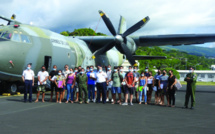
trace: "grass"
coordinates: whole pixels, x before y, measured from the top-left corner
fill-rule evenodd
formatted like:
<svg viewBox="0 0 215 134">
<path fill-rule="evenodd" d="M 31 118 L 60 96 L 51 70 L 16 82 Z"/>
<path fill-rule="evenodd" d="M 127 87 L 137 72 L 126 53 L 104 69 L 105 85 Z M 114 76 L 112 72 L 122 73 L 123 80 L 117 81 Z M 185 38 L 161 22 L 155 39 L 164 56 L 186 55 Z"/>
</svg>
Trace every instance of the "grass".
<svg viewBox="0 0 215 134">
<path fill-rule="evenodd" d="M 215 82 L 199 82 L 199 81 L 195 84 L 198 85 L 204 85 L 211 86 L 215 86 Z M 186 85 L 187 83 L 183 81 L 180 81 L 180 82 L 182 85 Z"/>
</svg>

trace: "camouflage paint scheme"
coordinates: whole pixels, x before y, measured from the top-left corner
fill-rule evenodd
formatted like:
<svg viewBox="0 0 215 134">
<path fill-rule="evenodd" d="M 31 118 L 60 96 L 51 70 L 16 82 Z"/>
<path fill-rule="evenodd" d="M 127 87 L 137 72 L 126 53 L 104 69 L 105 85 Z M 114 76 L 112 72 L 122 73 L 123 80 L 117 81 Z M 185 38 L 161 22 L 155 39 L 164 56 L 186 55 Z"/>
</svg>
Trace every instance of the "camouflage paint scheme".
<svg viewBox="0 0 215 134">
<path fill-rule="evenodd" d="M 48 30 L 34 26 L 22 24 L 21 22 L 16 21 L 14 17 L 10 19 L 2 16 L 0 16 L 0 20 L 1 19 L 8 21 L 8 26 L 0 26 L 0 81 L 21 81 L 22 72 L 26 67 L 28 63 L 32 63 L 32 68 L 35 72 L 35 75 L 40 70 L 41 66 L 45 64 L 45 56 L 48 56 L 49 60 L 48 65 L 48 71 L 51 70 L 53 65 L 57 65 L 59 69 L 63 69 L 64 65 L 67 64 L 71 67 L 80 66 L 85 67 L 89 65 L 93 65 L 95 66 L 100 65 L 104 67 L 110 64 L 113 66 L 117 66 L 121 65 L 126 58 L 125 56 L 114 47 L 105 53 L 99 55 L 95 55 L 96 59 L 92 59 L 93 53 L 97 50 L 101 48 L 106 44 L 112 41 L 117 41 L 117 36 L 94 36 L 70 37 L 66 37 Z M 180 34 L 176 35 L 154 35 L 134 36 L 130 36 L 123 39 L 124 43 L 133 55 L 137 47 L 142 46 L 158 46 L 171 45 L 180 45 L 201 44 L 211 42 L 215 42 L 215 34 Z M 121 16 L 119 25 L 118 34 L 119 36 L 127 30 L 126 25 L 125 19 Z M 19 34 L 19 39 L 22 35 L 26 35 L 29 38 L 30 42 L 16 41 L 12 40 L 14 33 Z M 151 56 L 142 56 L 134 55 L 131 57 L 138 59 L 155 59 L 159 57 Z M 6 32 L 11 33 L 12 37 L 8 39 L 1 36 Z M 15 24 L 20 26 L 15 29 Z"/>
<path fill-rule="evenodd" d="M 57 65 L 59 69 L 63 69 L 64 65 L 67 64 L 72 68 L 79 66 L 85 67 L 91 65 L 95 65 L 93 66 L 99 65 L 106 66 L 110 64 L 113 66 L 118 66 L 122 64 L 124 59 L 122 54 L 115 49 L 109 51 L 103 55 L 97 56 L 96 60 L 91 58 L 92 54 L 92 50 L 89 49 L 88 44 L 84 41 L 74 37 L 67 37 L 42 28 L 35 27 L 30 25 L 21 24 L 17 29 L 12 25 L 5 26 L 0 28 L 1 36 L 5 32 L 11 33 L 12 35 L 10 40 L 5 38 L 0 37 L 0 59 L 1 63 L 0 70 L 0 80 L 13 81 L 20 81 L 23 70 L 25 69 L 28 63 L 32 63 L 32 68 L 35 72 L 35 75 L 40 70 L 42 65 L 44 65 L 45 60 L 45 56 L 51 56 L 51 63 L 48 69 L 50 71 L 53 65 Z M 11 40 L 13 37 L 13 33 L 18 33 L 19 35 L 23 34 L 28 36 L 30 40 L 30 43 L 20 42 L 15 41 Z M 13 61 L 13 65 L 9 62 L 9 61 Z"/>
</svg>

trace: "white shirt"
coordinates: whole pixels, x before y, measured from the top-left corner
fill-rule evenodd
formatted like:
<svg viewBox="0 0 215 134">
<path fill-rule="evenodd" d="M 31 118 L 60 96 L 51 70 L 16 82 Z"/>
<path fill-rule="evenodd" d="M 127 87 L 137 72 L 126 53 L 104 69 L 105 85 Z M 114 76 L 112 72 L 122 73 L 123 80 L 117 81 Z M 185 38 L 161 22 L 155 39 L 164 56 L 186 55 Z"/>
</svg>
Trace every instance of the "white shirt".
<svg viewBox="0 0 215 134">
<path fill-rule="evenodd" d="M 110 80 L 111 79 L 112 71 L 111 70 L 107 72 L 107 80 Z M 113 83 L 113 81 L 111 81 L 108 83 L 108 87 L 111 87 Z"/>
<path fill-rule="evenodd" d="M 45 78 L 49 76 L 49 75 L 47 71 L 41 72 L 43 71 L 39 71 L 37 76 L 40 77 L 40 81 L 41 81 L 45 80 Z M 40 85 L 40 82 L 38 80 L 38 85 Z M 45 84 L 46 84 L 46 82 L 46 81 L 42 83 Z"/>
<path fill-rule="evenodd" d="M 106 82 L 107 74 L 106 73 L 102 71 L 101 73 L 97 72 L 96 75 L 97 81 L 95 82 L 100 83 Z"/>
<path fill-rule="evenodd" d="M 24 76 L 24 79 L 27 80 L 32 80 L 32 79 L 34 76 L 35 75 L 33 70 L 24 70 L 22 76 Z"/>
<path fill-rule="evenodd" d="M 67 78 L 67 76 L 70 72 L 70 70 L 65 71 L 64 69 L 63 72 L 62 72 L 65 78 Z"/>
</svg>

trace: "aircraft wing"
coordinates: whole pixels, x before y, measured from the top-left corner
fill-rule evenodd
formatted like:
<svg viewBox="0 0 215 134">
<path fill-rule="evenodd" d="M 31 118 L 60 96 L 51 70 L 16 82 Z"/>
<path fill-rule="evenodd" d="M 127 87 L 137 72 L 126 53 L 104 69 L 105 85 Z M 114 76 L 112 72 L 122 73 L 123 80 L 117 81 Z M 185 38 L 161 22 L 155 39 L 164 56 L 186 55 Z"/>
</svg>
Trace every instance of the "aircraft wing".
<svg viewBox="0 0 215 134">
<path fill-rule="evenodd" d="M 147 56 L 137 55 L 133 55 L 133 58 L 136 60 L 150 60 L 161 59 L 165 59 L 168 57 L 164 56 Z"/>
<path fill-rule="evenodd" d="M 135 42 L 137 46 L 158 46 L 171 45 L 175 46 L 182 45 L 201 44 L 212 42 L 215 42 L 215 34 L 178 34 L 174 35 L 157 35 L 147 36 L 131 37 Z"/>
</svg>

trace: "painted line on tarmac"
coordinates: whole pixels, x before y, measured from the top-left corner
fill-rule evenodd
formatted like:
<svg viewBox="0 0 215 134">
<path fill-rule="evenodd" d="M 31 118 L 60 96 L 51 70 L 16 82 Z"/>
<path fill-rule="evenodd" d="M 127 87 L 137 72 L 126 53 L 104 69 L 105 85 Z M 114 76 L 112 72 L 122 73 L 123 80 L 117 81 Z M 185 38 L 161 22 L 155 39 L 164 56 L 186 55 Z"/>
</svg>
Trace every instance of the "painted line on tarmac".
<svg viewBox="0 0 215 134">
<path fill-rule="evenodd" d="M 24 109 L 14 111 L 1 114 L 0 115 L 0 116 L 5 115 L 12 114 L 20 112 L 22 112 L 35 109 L 41 108 L 49 106 L 56 105 L 55 102 L 54 104 L 50 104 L 36 107 Z"/>
<path fill-rule="evenodd" d="M 19 94 L 21 95 L 16 95 L 4 96 L 0 96 L 0 98 L 10 97 L 19 96 L 24 96 L 24 94 Z"/>
</svg>

